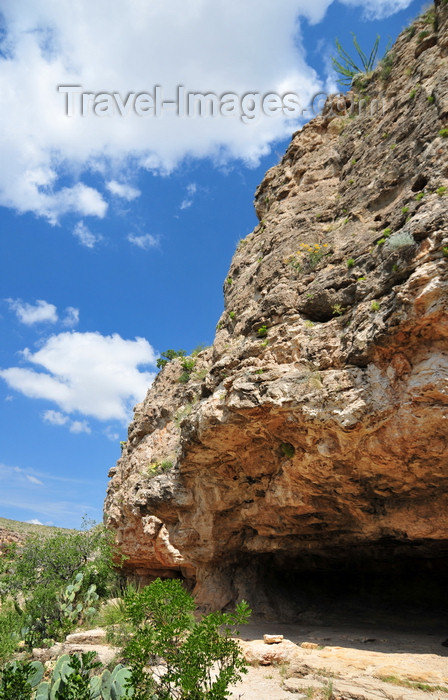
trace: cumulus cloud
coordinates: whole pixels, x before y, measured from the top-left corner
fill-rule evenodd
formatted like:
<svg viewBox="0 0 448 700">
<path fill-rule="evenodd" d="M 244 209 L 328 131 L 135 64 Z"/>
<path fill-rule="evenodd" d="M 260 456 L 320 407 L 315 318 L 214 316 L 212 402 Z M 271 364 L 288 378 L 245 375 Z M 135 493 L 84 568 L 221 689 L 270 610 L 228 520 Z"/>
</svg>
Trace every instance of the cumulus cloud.
<svg viewBox="0 0 448 700">
<path fill-rule="evenodd" d="M 2 4 L 2 46 L 0 78 L 0 132 L 0 161 L 9 165 L 0 172 L 0 203 L 21 212 L 32 211 L 54 223 L 67 211 L 85 216 L 105 217 L 108 196 L 118 196 L 131 201 L 138 193 L 120 180 L 120 173 L 143 168 L 167 173 L 187 157 L 213 158 L 220 163 L 234 157 L 253 164 L 270 149 L 270 143 L 292 131 L 287 116 L 261 116 L 245 124 L 239 117 L 181 118 L 167 107 L 159 117 L 139 116 L 126 100 L 128 93 L 153 92 L 155 84 L 161 86 L 163 100 L 173 100 L 179 85 L 191 92 L 223 94 L 230 91 L 242 97 L 246 92 L 298 93 L 304 106 L 323 85 L 308 63 L 300 39 L 300 18 L 316 23 L 321 21 L 333 0 L 285 0 L 279 4 L 268 0 L 173 0 L 159 3 L 136 0 L 95 0 L 58 0 L 21 0 Z M 113 116 L 97 117 L 89 107 L 86 117 L 66 116 L 67 93 L 56 88 L 70 85 L 91 93 L 118 93 Z M 345 4 L 362 7 L 369 18 L 384 17 L 408 6 L 412 0 L 343 0 Z M 93 172 L 102 175 L 105 184 L 93 186 L 82 181 Z M 74 101 L 79 113 L 79 94 Z"/>
<path fill-rule="evenodd" d="M 0 371 L 0 375 L 10 387 L 31 398 L 44 399 L 54 402 L 65 414 L 76 412 L 102 420 L 118 419 L 124 421 L 128 420 L 132 405 L 141 400 L 155 376 L 153 372 L 138 370 L 140 366 L 155 365 L 157 355 L 144 337 L 126 341 L 117 334 L 106 336 L 96 333 L 65 332 L 50 337 L 38 351 L 33 353 L 28 348 L 21 352 L 24 361 L 32 367 L 11 367 Z M 54 413 L 47 420 L 54 422 L 61 419 Z M 79 426 L 74 432 L 87 431 Z"/>
<path fill-rule="evenodd" d="M 42 416 L 44 421 L 55 426 L 67 426 L 70 432 L 75 434 L 84 433 L 91 434 L 91 429 L 87 421 L 70 420 L 69 416 L 65 415 L 60 412 L 52 410 L 46 410 Z"/>
<path fill-rule="evenodd" d="M 27 325 L 32 325 L 43 322 L 56 323 L 58 319 L 57 309 L 56 306 L 43 300 L 36 300 L 35 305 L 24 302 L 20 299 L 7 299 L 10 309 L 14 311 L 19 321 Z"/>
<path fill-rule="evenodd" d="M 87 422 L 88 421 L 80 421 L 76 420 L 71 423 L 70 428 L 69 427 L 70 432 L 77 434 L 82 433 L 86 433 L 90 434 L 91 430 Z"/>
<path fill-rule="evenodd" d="M 157 239 L 150 234 L 139 235 L 133 234 L 129 234 L 126 239 L 132 244 L 144 250 L 147 250 L 154 247 L 158 245 Z"/>
<path fill-rule="evenodd" d="M 141 193 L 140 190 L 129 185 L 113 180 L 107 183 L 107 188 L 112 194 L 122 198 L 128 201 L 131 201 L 139 197 Z"/>
<path fill-rule="evenodd" d="M 41 525 L 43 525 L 43 523 L 39 520 L 36 518 L 31 519 L 24 522 L 26 522 L 30 524 Z"/>
<path fill-rule="evenodd" d="M 79 309 L 70 306 L 66 308 L 66 316 L 62 321 L 63 325 L 68 327 L 72 327 L 78 324 L 79 320 Z"/>
<path fill-rule="evenodd" d="M 75 226 L 73 230 L 73 235 L 79 240 L 80 244 L 90 249 L 94 248 L 97 243 L 102 240 L 102 235 L 92 233 L 90 229 L 85 225 L 83 221 L 79 221 Z"/>
<path fill-rule="evenodd" d="M 69 417 L 57 411 L 51 410 L 46 410 L 43 415 L 43 420 L 48 423 L 59 426 L 64 425 L 69 421 Z"/>
<path fill-rule="evenodd" d="M 19 321 L 24 324 L 30 326 L 39 323 L 57 323 L 59 319 L 58 311 L 56 306 L 44 300 L 36 300 L 35 304 L 24 302 L 20 299 L 9 299 L 4 300 L 8 303 L 10 309 L 15 313 Z M 65 316 L 62 320 L 63 325 L 69 327 L 75 326 L 79 321 L 79 309 L 70 306 L 65 309 Z"/>
</svg>

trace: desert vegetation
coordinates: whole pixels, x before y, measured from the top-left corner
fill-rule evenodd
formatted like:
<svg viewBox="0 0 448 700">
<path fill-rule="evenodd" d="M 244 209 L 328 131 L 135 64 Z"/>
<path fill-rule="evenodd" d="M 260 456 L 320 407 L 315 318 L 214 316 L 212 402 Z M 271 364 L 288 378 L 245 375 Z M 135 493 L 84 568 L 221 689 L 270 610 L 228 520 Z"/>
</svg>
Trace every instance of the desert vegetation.
<svg viewBox="0 0 448 700">
<path fill-rule="evenodd" d="M 247 622 L 250 612 L 248 605 L 242 601 L 233 613 L 213 613 L 198 619 L 194 616 L 195 602 L 178 580 L 157 581 L 141 589 L 123 584 L 120 575 L 119 557 L 109 532 L 102 526 L 87 523 L 82 531 L 51 530 L 48 534 L 29 534 L 23 543 L 5 545 L 0 560 L 0 700 L 117 700 L 131 697 L 135 700 L 201 700 L 226 698 L 228 686 L 240 679 L 245 667 L 240 648 L 232 637 L 239 625 Z M 33 649 L 52 646 L 76 629 L 87 629 L 99 624 L 110 628 L 110 637 L 121 649 L 115 661 L 105 667 L 97 659 L 94 651 L 72 655 L 64 654 L 45 664 L 33 658 Z"/>
</svg>

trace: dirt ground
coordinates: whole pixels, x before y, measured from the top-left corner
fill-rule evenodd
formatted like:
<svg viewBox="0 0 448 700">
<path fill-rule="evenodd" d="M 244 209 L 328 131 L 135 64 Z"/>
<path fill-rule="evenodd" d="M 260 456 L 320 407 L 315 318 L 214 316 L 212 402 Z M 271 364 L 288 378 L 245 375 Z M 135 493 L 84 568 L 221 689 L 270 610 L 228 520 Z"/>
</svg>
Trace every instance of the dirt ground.
<svg viewBox="0 0 448 700">
<path fill-rule="evenodd" d="M 293 648 L 285 642 L 277 646 L 280 658 L 282 644 L 285 648 L 285 659 L 271 665 L 252 665 L 241 683 L 232 688 L 231 700 L 293 700 L 297 697 L 352 700 L 448 700 L 448 648 L 441 645 L 448 636 L 448 627 L 442 619 L 409 617 L 403 620 L 338 621 L 327 625 L 279 624 L 256 621 L 244 627 L 240 636 L 246 653 L 263 660 L 263 652 L 267 645 L 262 642 L 264 634 L 280 634 L 298 646 Z"/>
</svg>

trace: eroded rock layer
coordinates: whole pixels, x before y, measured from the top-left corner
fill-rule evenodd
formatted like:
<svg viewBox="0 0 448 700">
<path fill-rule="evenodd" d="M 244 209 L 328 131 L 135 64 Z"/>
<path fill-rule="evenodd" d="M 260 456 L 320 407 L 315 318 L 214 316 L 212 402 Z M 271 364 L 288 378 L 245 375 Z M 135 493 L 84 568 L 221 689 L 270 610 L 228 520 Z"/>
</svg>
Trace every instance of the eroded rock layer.
<svg viewBox="0 0 448 700">
<path fill-rule="evenodd" d="M 324 112 L 295 134 L 281 163 L 269 171 L 257 191 L 255 205 L 260 224 L 238 245 L 224 286 L 225 306 L 212 347 L 200 353 L 186 383 L 180 382 L 182 359 L 173 359 L 160 373 L 142 403 L 138 405 L 121 458 L 112 470 L 104 512 L 127 558 L 125 568 L 138 577 L 183 576 L 193 584 L 199 604 L 217 608 L 245 595 L 257 610 L 269 609 L 269 590 L 275 590 L 284 572 L 326 568 L 400 567 L 403 574 L 411 559 L 422 570 L 442 571 L 448 550 L 448 215 L 448 4 L 443 2 L 404 33 L 371 78 L 360 77 L 346 98 L 328 100 Z"/>
</svg>

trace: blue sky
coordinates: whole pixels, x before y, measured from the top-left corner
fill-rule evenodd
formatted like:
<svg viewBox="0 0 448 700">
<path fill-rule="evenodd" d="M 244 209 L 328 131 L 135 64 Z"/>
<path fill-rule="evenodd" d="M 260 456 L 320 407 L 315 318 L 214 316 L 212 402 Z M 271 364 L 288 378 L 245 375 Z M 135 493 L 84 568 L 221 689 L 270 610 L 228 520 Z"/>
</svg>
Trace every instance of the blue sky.
<svg viewBox="0 0 448 700">
<path fill-rule="evenodd" d="M 56 87 L 78 85 L 83 92 L 126 95 L 153 94 L 154 85 L 160 85 L 166 99 L 172 99 L 179 84 L 193 92 L 225 94 L 295 94 L 305 106 L 317 92 L 336 89 L 330 61 L 336 35 L 345 46 L 350 46 L 352 30 L 367 50 L 380 33 L 382 49 L 421 11 L 423 3 L 410 0 L 313 0 L 245 0 L 172 0 L 169 4 L 148 0 L 95 1 L 7 0 L 0 7 L 0 321 L 2 341 L 0 347 L 0 516 L 70 527 L 79 527 L 83 514 L 100 521 L 108 471 L 120 455 L 119 442 L 125 440 L 132 406 L 143 397 L 154 375 L 157 355 L 168 348 L 191 350 L 199 344 L 210 344 L 223 306 L 222 285 L 236 244 L 256 226 L 252 197 L 266 170 L 279 161 L 294 130 L 308 118 L 278 111 L 271 116 L 259 112 L 244 123 L 240 114 L 182 118 L 167 107 L 161 116 L 129 114 L 100 116 L 99 97 L 85 117 L 65 115 L 67 94 Z"/>
</svg>

